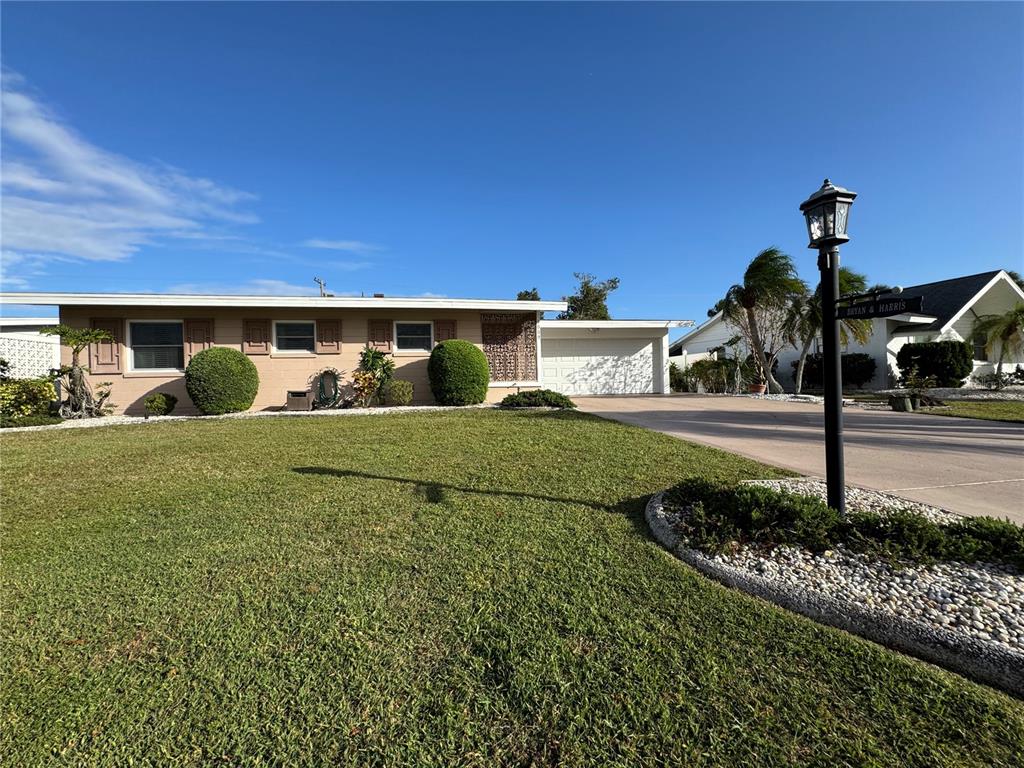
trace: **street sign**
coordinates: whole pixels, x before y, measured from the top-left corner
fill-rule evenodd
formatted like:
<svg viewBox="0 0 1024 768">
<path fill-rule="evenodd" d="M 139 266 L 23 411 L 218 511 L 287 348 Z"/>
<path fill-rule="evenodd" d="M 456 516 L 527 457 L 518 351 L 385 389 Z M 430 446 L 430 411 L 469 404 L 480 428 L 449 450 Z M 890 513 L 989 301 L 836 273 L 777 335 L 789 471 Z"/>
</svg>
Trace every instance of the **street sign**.
<svg viewBox="0 0 1024 768">
<path fill-rule="evenodd" d="M 887 297 L 872 301 L 837 307 L 837 318 L 842 319 L 860 319 L 888 317 L 909 312 L 922 312 L 922 297 L 903 298 L 895 297 Z"/>
</svg>

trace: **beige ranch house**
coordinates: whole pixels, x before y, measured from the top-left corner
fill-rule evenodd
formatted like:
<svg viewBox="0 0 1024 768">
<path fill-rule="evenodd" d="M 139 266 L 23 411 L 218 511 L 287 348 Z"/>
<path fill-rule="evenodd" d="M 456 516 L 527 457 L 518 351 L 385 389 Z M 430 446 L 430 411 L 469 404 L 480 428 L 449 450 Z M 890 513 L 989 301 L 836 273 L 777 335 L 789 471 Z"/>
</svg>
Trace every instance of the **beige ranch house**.
<svg viewBox="0 0 1024 768">
<path fill-rule="evenodd" d="M 487 400 L 494 403 L 513 391 L 545 387 L 571 395 L 668 394 L 668 332 L 689 322 L 654 320 L 578 321 L 544 320 L 544 312 L 565 311 L 566 302 L 384 297 L 326 297 L 144 294 L 0 293 L 0 304 L 58 306 L 60 322 L 76 327 L 108 329 L 114 340 L 88 349 L 90 383 L 112 382 L 111 400 L 117 413 L 142 413 L 144 398 L 155 392 L 170 392 L 179 398 L 178 413 L 195 412 L 184 386 L 184 370 L 193 355 L 212 346 L 232 347 L 245 353 L 255 364 L 261 381 L 253 410 L 279 409 L 285 405 L 288 391 L 309 389 L 314 375 L 325 368 L 338 369 L 347 381 L 358 365 L 359 353 L 367 344 L 394 356 L 397 377 L 414 383 L 414 404 L 433 403 L 426 372 L 430 352 L 438 342 L 459 337 L 480 346 L 489 361 L 491 380 Z M 70 349 L 62 348 L 63 362 L 70 362 Z"/>
</svg>

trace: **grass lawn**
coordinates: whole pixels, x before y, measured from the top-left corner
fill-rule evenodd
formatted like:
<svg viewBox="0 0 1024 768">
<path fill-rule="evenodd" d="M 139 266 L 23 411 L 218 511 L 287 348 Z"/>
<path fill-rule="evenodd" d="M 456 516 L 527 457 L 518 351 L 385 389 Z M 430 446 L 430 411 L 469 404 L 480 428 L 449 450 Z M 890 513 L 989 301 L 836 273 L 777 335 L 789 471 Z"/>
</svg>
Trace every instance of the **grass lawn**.
<svg viewBox="0 0 1024 768">
<path fill-rule="evenodd" d="M 641 512 L 647 495 L 686 476 L 739 479 L 779 474 L 748 460 L 581 414 L 478 411 L 379 417 L 223 420 L 2 435 L 2 575 L 0 761 L 8 765 L 541 765 L 820 766 L 1017 765 L 1024 748 L 1024 703 L 717 585 L 672 558 L 648 537 Z"/>
<path fill-rule="evenodd" d="M 922 413 L 989 420 L 1015 422 L 1024 422 L 1024 401 L 1014 401 L 1010 400 L 956 401 L 946 400 L 946 407 L 926 408 L 921 409 Z"/>
</svg>

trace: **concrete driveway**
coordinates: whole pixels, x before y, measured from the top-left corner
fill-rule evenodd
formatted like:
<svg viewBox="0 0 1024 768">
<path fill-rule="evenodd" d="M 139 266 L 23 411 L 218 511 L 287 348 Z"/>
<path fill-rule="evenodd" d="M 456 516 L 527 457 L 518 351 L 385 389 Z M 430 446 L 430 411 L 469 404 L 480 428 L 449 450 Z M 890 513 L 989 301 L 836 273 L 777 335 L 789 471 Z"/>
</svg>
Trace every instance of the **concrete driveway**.
<svg viewBox="0 0 1024 768">
<path fill-rule="evenodd" d="M 1007 517 L 1024 524 L 1024 424 L 848 408 L 844 409 L 846 479 L 849 484 L 884 491 L 964 514 Z M 757 400 L 747 397 L 685 395 L 664 396 L 578 397 L 573 399 L 583 411 L 719 448 L 811 476 L 824 477 L 823 412 L 820 405 Z"/>
</svg>

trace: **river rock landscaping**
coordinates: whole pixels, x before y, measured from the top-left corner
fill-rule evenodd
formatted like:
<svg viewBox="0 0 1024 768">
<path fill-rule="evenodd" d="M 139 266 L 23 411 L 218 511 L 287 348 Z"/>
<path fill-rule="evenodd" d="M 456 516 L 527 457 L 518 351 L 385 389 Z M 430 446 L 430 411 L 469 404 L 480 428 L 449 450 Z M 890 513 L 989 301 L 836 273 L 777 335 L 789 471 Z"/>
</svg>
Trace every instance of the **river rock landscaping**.
<svg viewBox="0 0 1024 768">
<path fill-rule="evenodd" d="M 688 519 L 696 509 L 668 491 L 649 506 L 648 520 L 659 539 L 705 573 L 819 619 L 840 626 L 964 672 L 1020 693 L 1024 666 L 1024 575 L 1016 562 L 967 562 L 898 558 L 852 548 L 841 543 L 811 548 L 788 543 L 732 542 L 716 553 L 709 551 L 706 543 L 688 538 Z M 849 515 L 919 516 L 939 526 L 976 521 L 889 494 L 857 488 L 847 488 L 847 502 Z M 748 484 L 825 501 L 826 484 L 812 477 L 777 480 L 752 481 Z M 1018 680 L 1013 684 L 1005 671 L 1015 669 Z M 945 650 L 933 653 L 921 644 Z M 877 631 L 865 626 L 865 620 L 877 626 Z"/>
</svg>

